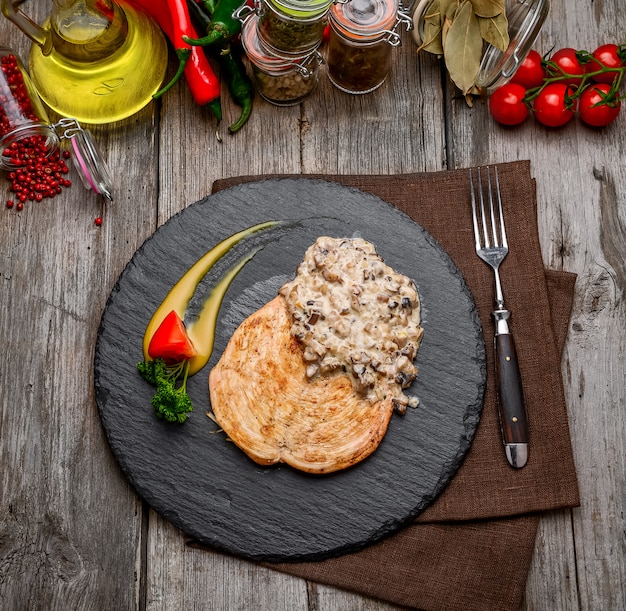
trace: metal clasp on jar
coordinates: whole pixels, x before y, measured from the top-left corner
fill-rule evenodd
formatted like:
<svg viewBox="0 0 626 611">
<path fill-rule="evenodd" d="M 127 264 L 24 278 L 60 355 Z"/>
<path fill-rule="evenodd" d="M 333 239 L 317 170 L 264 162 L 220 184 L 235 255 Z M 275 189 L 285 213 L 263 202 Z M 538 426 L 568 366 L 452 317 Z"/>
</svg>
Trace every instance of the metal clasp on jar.
<svg viewBox="0 0 626 611">
<path fill-rule="evenodd" d="M 324 58 L 318 50 L 315 50 L 307 56 L 303 58 L 301 62 L 294 64 L 298 71 L 302 76 L 303 78 L 307 79 L 314 75 L 316 70 L 320 65 L 324 63 Z M 311 68 L 307 67 L 311 65 L 315 59 L 315 63 Z"/>
<path fill-rule="evenodd" d="M 398 27 L 401 23 L 405 25 L 407 32 L 412 30 L 414 26 L 413 20 L 410 14 L 411 6 L 414 2 L 411 2 L 408 8 L 405 8 L 403 2 L 401 1 L 398 8 L 397 15 L 397 22 L 396 27 Z"/>
<path fill-rule="evenodd" d="M 393 47 L 399 47 L 402 43 L 401 37 L 397 30 L 401 24 L 405 26 L 407 32 L 413 28 L 413 20 L 409 15 L 402 10 L 399 9 L 396 16 L 396 22 L 392 30 L 382 30 L 381 33 L 387 35 L 382 38 Z"/>
<path fill-rule="evenodd" d="M 238 8 L 232 13 L 232 17 L 244 23 L 246 22 L 246 20 L 254 14 L 260 14 L 261 10 L 261 4 L 260 0 L 254 0 L 253 5 L 251 5 L 245 2 Z"/>
<path fill-rule="evenodd" d="M 56 123 L 52 125 L 60 139 L 70 139 L 74 137 L 78 134 L 84 132 L 84 130 L 77 120 L 72 118 L 62 118 Z"/>
</svg>

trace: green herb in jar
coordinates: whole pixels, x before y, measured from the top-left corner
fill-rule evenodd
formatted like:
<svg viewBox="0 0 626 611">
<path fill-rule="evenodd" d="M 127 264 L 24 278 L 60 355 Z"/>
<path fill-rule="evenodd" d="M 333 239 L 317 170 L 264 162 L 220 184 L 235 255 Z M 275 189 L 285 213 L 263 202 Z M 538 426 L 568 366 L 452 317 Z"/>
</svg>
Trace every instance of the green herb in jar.
<svg viewBox="0 0 626 611">
<path fill-rule="evenodd" d="M 258 23 L 260 41 L 271 50 L 287 53 L 301 53 L 314 49 L 320 45 L 327 22 L 325 14 L 320 15 L 313 18 L 299 19 L 295 16 L 278 13 L 269 3 L 260 15 Z"/>
</svg>

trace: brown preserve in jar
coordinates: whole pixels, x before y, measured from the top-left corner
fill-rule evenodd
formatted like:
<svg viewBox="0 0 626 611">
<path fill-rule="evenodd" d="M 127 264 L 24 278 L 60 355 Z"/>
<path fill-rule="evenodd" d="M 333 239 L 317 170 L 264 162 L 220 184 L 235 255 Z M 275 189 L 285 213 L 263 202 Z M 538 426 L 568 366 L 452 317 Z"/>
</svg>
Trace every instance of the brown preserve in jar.
<svg viewBox="0 0 626 611">
<path fill-rule="evenodd" d="M 385 80 L 391 68 L 392 47 L 400 45 L 400 37 L 395 31 L 398 20 L 398 0 L 351 0 L 350 2 L 333 4 L 329 14 L 330 32 L 328 43 L 327 60 L 328 77 L 337 88 L 348 93 L 365 94 L 377 89 Z"/>
</svg>

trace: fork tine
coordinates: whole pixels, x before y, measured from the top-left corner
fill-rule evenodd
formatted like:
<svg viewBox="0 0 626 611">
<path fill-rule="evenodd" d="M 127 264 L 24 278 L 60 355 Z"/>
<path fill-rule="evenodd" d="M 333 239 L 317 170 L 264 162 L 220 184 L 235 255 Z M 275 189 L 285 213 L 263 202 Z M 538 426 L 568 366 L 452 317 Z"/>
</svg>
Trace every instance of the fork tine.
<svg viewBox="0 0 626 611">
<path fill-rule="evenodd" d="M 497 168 L 498 167 L 494 168 L 495 175 L 496 189 L 498 202 L 499 218 L 501 233 L 501 241 L 503 247 L 508 248 L 507 236 L 506 235 L 504 219 L 502 205 L 502 201 Z"/>
<path fill-rule="evenodd" d="M 477 211 L 475 189 L 472 171 L 471 167 L 469 171 L 470 185 L 470 190 L 472 209 L 472 217 L 474 233 L 475 241 L 475 247 L 478 251 L 481 247 L 481 242 L 477 216 Z"/>
<path fill-rule="evenodd" d="M 478 182 L 478 195 L 480 206 L 480 210 L 484 240 L 484 247 L 488 249 L 491 245 L 487 224 L 486 222 L 485 207 L 483 189 L 482 183 L 481 168 L 477 168 Z"/>
<path fill-rule="evenodd" d="M 493 238 L 494 246 L 497 247 L 500 245 L 498 236 L 498 232 L 496 226 L 496 216 L 494 208 L 494 203 L 492 181 L 491 179 L 490 168 L 489 166 L 486 167 L 487 181 L 487 185 L 489 208 L 490 213 L 491 229 Z M 500 222 L 501 220 L 501 208 L 500 210 Z M 495 168 L 496 176 L 497 174 L 497 168 Z"/>
</svg>

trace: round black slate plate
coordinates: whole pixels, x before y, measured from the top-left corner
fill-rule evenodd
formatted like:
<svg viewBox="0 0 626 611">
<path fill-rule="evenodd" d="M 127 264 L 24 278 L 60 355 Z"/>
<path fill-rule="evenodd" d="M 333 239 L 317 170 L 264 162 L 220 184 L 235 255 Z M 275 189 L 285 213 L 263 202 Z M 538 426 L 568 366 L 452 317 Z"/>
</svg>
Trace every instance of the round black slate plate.
<svg viewBox="0 0 626 611">
<path fill-rule="evenodd" d="M 191 205 L 159 228 L 137 251 L 115 285 L 102 316 L 95 355 L 95 383 L 98 408 L 113 453 L 136 491 L 158 512 L 198 542 L 251 559 L 274 561 L 312 560 L 354 551 L 395 531 L 421 511 L 439 494 L 455 473 L 471 443 L 480 416 L 485 380 L 484 341 L 474 302 L 458 270 L 434 239 L 411 219 L 386 202 L 358 190 L 319 180 L 291 178 L 241 184 Z M 384 440 L 373 455 L 351 469 L 324 476 L 306 474 L 283 465 L 266 468 L 254 464 L 209 421 L 208 371 L 220 356 L 232 332 L 243 318 L 275 296 L 279 285 L 292 276 L 305 251 L 321 235 L 364 238 L 374 243 L 386 263 L 415 280 L 421 297 L 424 338 L 416 361 L 420 372 L 410 392 L 418 396 L 421 405 L 402 416 L 394 414 Z M 219 276 L 255 244 L 264 247 L 233 282 L 221 307 L 214 353 L 207 367 L 187 382 L 195 410 L 184 425 L 169 424 L 157 419 L 149 403 L 154 389 L 142 380 L 135 367 L 142 358 L 142 337 L 149 319 L 170 288 L 195 261 L 221 240 L 251 225 L 271 219 L 287 220 L 286 224 L 250 238 L 229 253 L 202 282 L 190 307 L 193 316 Z"/>
</svg>

